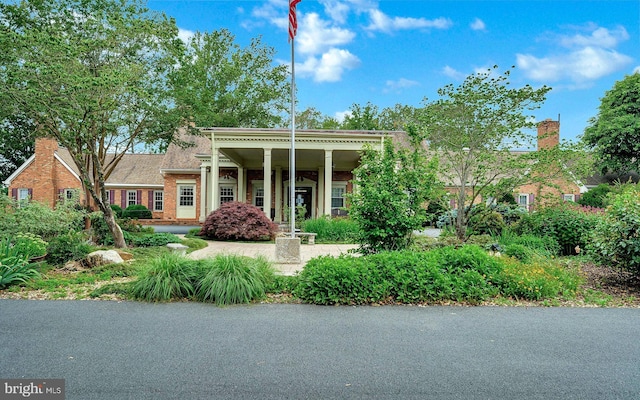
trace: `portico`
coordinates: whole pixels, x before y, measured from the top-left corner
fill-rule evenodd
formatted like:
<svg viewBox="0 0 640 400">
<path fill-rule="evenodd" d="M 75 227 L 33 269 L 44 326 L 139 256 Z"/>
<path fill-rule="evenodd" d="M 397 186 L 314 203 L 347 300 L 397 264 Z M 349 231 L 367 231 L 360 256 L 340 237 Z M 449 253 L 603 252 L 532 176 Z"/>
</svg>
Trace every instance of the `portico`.
<svg viewBox="0 0 640 400">
<path fill-rule="evenodd" d="M 343 195 L 351 190 L 351 173 L 359 164 L 361 150 L 366 144 L 375 149 L 381 149 L 383 140 L 390 132 L 350 131 L 296 130 L 296 174 L 292 177 L 289 170 L 290 130 L 281 129 L 202 128 L 202 133 L 211 139 L 211 154 L 197 154 L 201 162 L 200 177 L 200 221 L 224 202 L 235 200 L 253 204 L 263 209 L 266 215 L 276 222 L 284 222 L 289 214 L 285 211 L 289 206 L 289 191 L 294 181 L 296 205 L 304 206 L 308 218 L 334 214 L 345 205 Z"/>
</svg>

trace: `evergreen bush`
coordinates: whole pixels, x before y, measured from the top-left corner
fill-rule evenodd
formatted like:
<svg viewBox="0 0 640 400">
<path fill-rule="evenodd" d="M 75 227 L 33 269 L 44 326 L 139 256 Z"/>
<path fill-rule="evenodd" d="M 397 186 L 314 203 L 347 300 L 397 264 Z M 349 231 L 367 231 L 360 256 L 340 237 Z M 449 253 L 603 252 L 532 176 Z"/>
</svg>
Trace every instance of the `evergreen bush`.
<svg viewBox="0 0 640 400">
<path fill-rule="evenodd" d="M 152 212 L 144 205 L 137 204 L 135 205 L 131 205 L 121 212 L 123 218 L 138 219 L 152 219 Z"/>
</svg>

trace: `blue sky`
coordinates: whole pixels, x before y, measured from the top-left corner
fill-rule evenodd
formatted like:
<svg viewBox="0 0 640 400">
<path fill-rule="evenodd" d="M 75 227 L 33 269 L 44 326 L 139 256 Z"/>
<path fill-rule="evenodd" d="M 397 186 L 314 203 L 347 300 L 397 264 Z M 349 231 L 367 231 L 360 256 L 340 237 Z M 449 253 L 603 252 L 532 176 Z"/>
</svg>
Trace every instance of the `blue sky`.
<svg viewBox="0 0 640 400">
<path fill-rule="evenodd" d="M 533 112 L 538 120 L 561 117 L 561 138 L 571 140 L 583 133 L 589 119 L 597 114 L 600 99 L 615 82 L 640 69 L 640 0 L 570 1 L 549 1 L 541 0 L 445 1 L 303 0 L 298 5 L 298 32 L 295 42 L 296 82 L 298 89 L 298 111 L 312 106 L 327 115 L 339 117 L 354 103 L 363 104 L 370 102 L 382 108 L 400 104 L 421 106 L 425 99 L 437 99 L 437 89 L 451 83 L 458 85 L 467 75 L 498 65 L 502 71 L 515 66 L 511 76 L 512 85 L 549 86 L 553 88 L 542 108 Z M 263 43 L 276 49 L 276 62 L 290 63 L 291 53 L 287 32 L 288 0 L 208 0 L 202 1 L 168 0 L 150 0 L 148 7 L 174 17 L 184 38 L 197 31 L 203 32 L 226 28 L 234 34 L 238 43 L 244 47 L 255 37 L 262 36 Z"/>
</svg>

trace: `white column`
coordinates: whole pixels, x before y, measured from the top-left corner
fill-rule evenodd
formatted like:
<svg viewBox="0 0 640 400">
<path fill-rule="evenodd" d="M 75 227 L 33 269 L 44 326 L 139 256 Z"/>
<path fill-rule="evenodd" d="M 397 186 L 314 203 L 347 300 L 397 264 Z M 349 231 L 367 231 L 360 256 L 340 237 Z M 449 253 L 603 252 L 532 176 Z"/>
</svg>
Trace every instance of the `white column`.
<svg viewBox="0 0 640 400">
<path fill-rule="evenodd" d="M 271 148 L 265 148 L 264 151 L 263 168 L 264 174 L 264 178 L 263 182 L 264 186 L 264 205 L 263 210 L 269 219 L 271 216 L 271 203 L 272 199 L 271 186 Z"/>
<path fill-rule="evenodd" d="M 282 221 L 282 166 L 277 166 L 275 170 L 275 222 L 281 223 Z"/>
<path fill-rule="evenodd" d="M 206 218 L 207 214 L 206 209 L 206 205 L 207 195 L 206 197 L 207 189 L 207 181 L 206 166 L 201 165 L 200 170 L 201 168 L 200 175 L 200 216 L 199 221 L 204 222 Z"/>
<path fill-rule="evenodd" d="M 332 150 L 325 150 L 324 181 L 324 214 L 331 216 L 331 205 L 332 183 Z"/>
<path fill-rule="evenodd" d="M 212 152 L 211 182 L 211 197 L 212 211 L 219 209 L 219 173 L 220 175 L 219 166 L 219 152 L 216 147 Z"/>
<path fill-rule="evenodd" d="M 245 176 L 244 174 L 245 170 L 243 167 L 238 166 L 238 170 L 237 185 L 238 185 L 237 192 L 237 201 L 244 203 L 246 203 L 246 199 Z"/>
<path fill-rule="evenodd" d="M 318 190 L 317 197 L 317 216 L 321 216 L 324 215 L 324 209 L 325 211 L 324 202 L 324 169 L 322 166 L 318 168 L 318 177 L 317 186 Z"/>
</svg>

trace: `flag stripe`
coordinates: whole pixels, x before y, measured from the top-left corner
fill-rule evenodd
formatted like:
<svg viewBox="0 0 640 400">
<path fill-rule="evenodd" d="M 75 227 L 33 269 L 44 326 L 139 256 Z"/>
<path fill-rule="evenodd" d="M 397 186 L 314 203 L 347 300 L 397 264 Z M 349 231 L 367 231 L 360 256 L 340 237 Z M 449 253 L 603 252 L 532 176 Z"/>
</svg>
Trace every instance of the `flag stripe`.
<svg viewBox="0 0 640 400">
<path fill-rule="evenodd" d="M 289 3 L 289 40 L 293 40 L 297 32 L 297 22 L 296 9 L 296 5 L 302 1 L 300 0 L 290 0 Z"/>
</svg>

